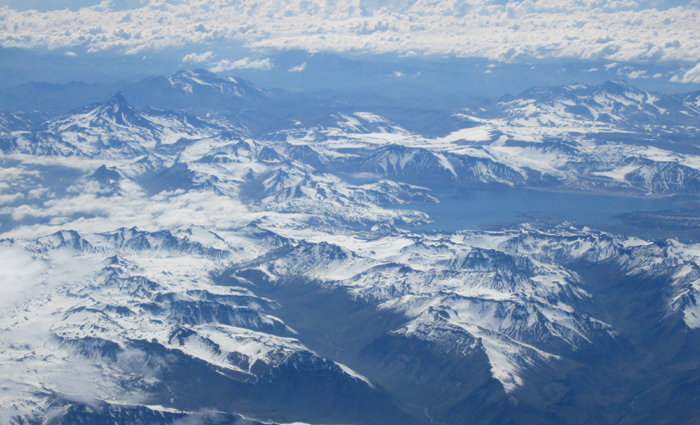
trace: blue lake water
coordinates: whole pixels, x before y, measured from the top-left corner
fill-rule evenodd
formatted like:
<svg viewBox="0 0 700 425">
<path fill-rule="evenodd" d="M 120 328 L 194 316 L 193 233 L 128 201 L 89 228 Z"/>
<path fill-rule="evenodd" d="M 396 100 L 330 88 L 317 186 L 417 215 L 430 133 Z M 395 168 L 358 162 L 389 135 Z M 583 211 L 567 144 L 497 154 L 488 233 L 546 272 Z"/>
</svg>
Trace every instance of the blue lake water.
<svg viewBox="0 0 700 425">
<path fill-rule="evenodd" d="M 488 225 L 526 221 L 535 216 L 556 215 L 562 219 L 587 225 L 606 224 L 613 225 L 621 222 L 611 217 L 622 213 L 640 211 L 652 211 L 677 208 L 684 202 L 700 200 L 698 196 L 681 195 L 659 198 L 627 197 L 591 194 L 542 191 L 527 189 L 477 189 L 451 188 L 436 191 L 432 194 L 440 199 L 440 203 L 415 203 L 393 206 L 397 208 L 418 210 L 429 214 L 433 222 L 426 225 L 411 227 L 415 229 L 450 231 L 466 229 L 478 229 L 480 225 Z"/>
</svg>

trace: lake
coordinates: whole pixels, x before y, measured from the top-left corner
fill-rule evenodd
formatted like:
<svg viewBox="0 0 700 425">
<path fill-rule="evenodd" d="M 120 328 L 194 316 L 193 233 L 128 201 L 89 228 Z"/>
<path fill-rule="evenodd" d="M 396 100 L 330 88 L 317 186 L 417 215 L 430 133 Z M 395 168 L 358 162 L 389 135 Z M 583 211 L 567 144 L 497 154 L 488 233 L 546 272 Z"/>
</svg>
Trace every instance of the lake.
<svg viewBox="0 0 700 425">
<path fill-rule="evenodd" d="M 564 220 L 577 222 L 586 225 L 613 225 L 621 222 L 611 217 L 622 213 L 640 211 L 651 211 L 678 208 L 680 203 L 691 201 L 697 201 L 700 197 L 689 195 L 680 195 L 650 198 L 564 192 L 543 191 L 523 188 L 503 189 L 484 189 L 447 188 L 434 190 L 433 195 L 440 199 L 440 204 L 424 203 L 414 203 L 390 206 L 391 208 L 412 209 L 428 213 L 434 222 L 420 226 L 410 227 L 417 230 L 455 231 L 465 229 L 478 229 L 480 225 L 490 225 L 523 221 L 536 217 L 555 215 Z"/>
</svg>

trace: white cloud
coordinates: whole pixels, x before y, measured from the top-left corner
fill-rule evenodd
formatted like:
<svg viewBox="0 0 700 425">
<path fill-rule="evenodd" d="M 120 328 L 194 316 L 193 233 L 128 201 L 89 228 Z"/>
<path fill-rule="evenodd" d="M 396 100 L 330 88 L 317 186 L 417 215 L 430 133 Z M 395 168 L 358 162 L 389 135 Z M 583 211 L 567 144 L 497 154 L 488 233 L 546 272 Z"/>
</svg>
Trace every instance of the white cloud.
<svg viewBox="0 0 700 425">
<path fill-rule="evenodd" d="M 0 209 L 0 213 L 12 215 L 13 219 L 18 221 L 28 218 L 48 220 L 46 223 L 29 226 L 20 226 L 1 234 L 0 238 L 31 239 L 68 228 L 87 233 L 95 233 L 114 228 L 136 226 L 141 229 L 151 231 L 184 227 L 193 225 L 221 229 L 225 229 L 246 224 L 261 215 L 250 212 L 240 201 L 208 191 L 185 191 L 165 192 L 149 197 L 136 183 L 124 180 L 121 184 L 121 195 L 118 200 L 87 191 L 80 192 L 75 196 L 66 196 L 61 198 L 48 200 L 41 204 L 25 204 L 14 207 Z"/>
<path fill-rule="evenodd" d="M 648 78 L 646 75 L 646 71 L 644 70 L 640 70 L 642 71 L 633 71 L 628 74 L 628 78 L 633 79 L 644 78 Z"/>
<path fill-rule="evenodd" d="M 578 0 L 550 0 L 511 2 L 504 6 L 488 0 L 470 0 L 470 8 L 458 7 L 453 0 L 400 2 L 358 5 L 358 0 L 286 0 L 283 8 L 274 0 L 201 0 L 197 1 L 158 2 L 158 8 L 147 4 L 124 12 L 98 6 L 83 8 L 76 11 L 22 12 L 0 8 L 0 45 L 4 47 L 29 47 L 66 48 L 83 45 L 90 51 L 117 51 L 131 53 L 168 48 L 236 41 L 259 51 L 302 49 L 314 52 L 322 51 L 379 53 L 394 52 L 404 56 L 422 54 L 481 57 L 497 60 L 556 57 L 619 61 L 700 61 L 700 47 L 696 36 L 700 21 L 697 2 L 660 11 L 652 7 L 654 2 Z M 222 67 L 230 66 L 231 62 L 223 62 Z"/>
<path fill-rule="evenodd" d="M 197 63 L 210 62 L 214 59 L 215 55 L 212 51 L 208 51 L 200 54 L 192 53 L 187 55 L 182 58 L 182 63 Z"/>
<path fill-rule="evenodd" d="M 16 202 L 16 201 L 24 199 L 24 194 L 22 193 L 16 193 L 12 194 L 0 194 L 0 205 Z"/>
<path fill-rule="evenodd" d="M 269 70 L 274 66 L 272 61 L 269 59 L 263 59 L 251 60 L 250 57 L 231 62 L 225 59 L 218 62 L 208 70 L 212 72 L 222 72 L 237 69 L 252 69 Z"/>
<path fill-rule="evenodd" d="M 40 261 L 35 259 L 24 250 L 16 247 L 8 246 L 0 246 L 0 314 L 6 311 L 14 303 L 20 300 L 25 293 L 40 282 L 40 277 L 45 268 L 44 264 Z"/>
<path fill-rule="evenodd" d="M 305 62 L 295 67 L 290 68 L 288 71 L 291 72 L 301 72 L 305 70 L 307 65 L 307 63 Z"/>
<path fill-rule="evenodd" d="M 700 62 L 696 66 L 684 73 L 685 74 L 681 77 L 677 75 L 671 78 L 670 82 L 693 83 L 700 83 Z"/>
</svg>

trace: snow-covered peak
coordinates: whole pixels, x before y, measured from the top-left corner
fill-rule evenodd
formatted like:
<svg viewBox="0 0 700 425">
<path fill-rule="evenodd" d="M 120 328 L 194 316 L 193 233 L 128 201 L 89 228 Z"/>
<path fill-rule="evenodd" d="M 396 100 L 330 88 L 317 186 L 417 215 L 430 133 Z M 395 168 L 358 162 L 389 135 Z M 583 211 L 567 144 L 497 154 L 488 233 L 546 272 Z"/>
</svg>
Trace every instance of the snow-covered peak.
<svg viewBox="0 0 700 425">
<path fill-rule="evenodd" d="M 567 86 L 541 87 L 529 89 L 515 97 L 504 98 L 492 113 L 506 116 L 510 119 L 538 120 L 542 126 L 564 126 L 578 120 L 590 121 L 620 125 L 639 125 L 670 122 L 686 124 L 690 123 L 697 124 L 700 119 L 700 114 L 693 108 L 672 96 L 644 91 L 637 88 L 624 81 L 615 80 L 605 82 L 596 86 L 577 84 Z"/>
<path fill-rule="evenodd" d="M 46 121 L 38 127 L 35 133 L 16 132 L 10 134 L 12 142 L 5 147 L 5 151 L 50 155 L 71 156 L 75 155 L 94 158 L 115 159 L 133 158 L 151 153 L 159 146 L 172 146 L 181 141 L 213 136 L 219 133 L 226 132 L 240 134 L 240 128 L 234 124 L 230 126 L 217 122 L 209 122 L 183 112 L 166 111 L 150 108 L 138 110 L 128 103 L 123 93 L 119 92 L 104 103 L 94 104 L 76 109 L 66 114 Z"/>
<path fill-rule="evenodd" d="M 257 86 L 247 81 L 230 77 L 221 77 L 209 71 L 201 69 L 195 70 L 181 70 L 174 74 L 166 77 L 172 87 L 182 91 L 189 95 L 193 95 L 216 94 L 241 98 L 250 98 L 249 101 L 259 97 L 268 97 L 269 93 Z"/>
<path fill-rule="evenodd" d="M 356 112 L 352 114 L 340 114 L 334 116 L 337 120 L 337 125 L 344 130 L 350 133 L 381 133 L 404 134 L 408 134 L 407 131 L 396 124 L 381 116 L 367 112 Z"/>
<path fill-rule="evenodd" d="M 140 128 L 146 130 L 152 130 L 154 127 L 152 123 L 133 108 L 127 101 L 122 93 L 118 92 L 110 99 L 106 102 L 101 104 L 95 104 L 74 110 L 68 114 L 48 121 L 42 125 L 42 130 L 50 132 L 75 131 L 80 129 L 125 127 L 126 128 Z"/>
</svg>

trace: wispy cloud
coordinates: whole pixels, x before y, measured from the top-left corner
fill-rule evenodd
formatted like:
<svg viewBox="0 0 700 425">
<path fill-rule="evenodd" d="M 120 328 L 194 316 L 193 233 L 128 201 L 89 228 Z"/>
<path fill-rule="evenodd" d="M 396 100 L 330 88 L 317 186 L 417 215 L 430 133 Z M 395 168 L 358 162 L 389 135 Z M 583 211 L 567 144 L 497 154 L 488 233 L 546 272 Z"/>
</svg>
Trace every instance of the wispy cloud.
<svg viewBox="0 0 700 425">
<path fill-rule="evenodd" d="M 225 59 L 218 62 L 212 67 L 209 70 L 213 72 L 220 72 L 238 69 L 251 69 L 270 70 L 274 65 L 270 59 L 255 59 L 245 58 L 234 61 L 230 61 Z"/>
<path fill-rule="evenodd" d="M 670 82 L 693 83 L 700 83 L 700 63 L 694 67 L 686 72 L 681 76 L 677 75 L 671 78 Z"/>
<path fill-rule="evenodd" d="M 305 62 L 297 66 L 293 67 L 288 70 L 290 72 L 301 72 L 305 70 L 307 65 L 307 63 Z"/>
<path fill-rule="evenodd" d="M 648 78 L 646 75 L 646 70 L 636 70 L 638 71 L 633 71 L 628 74 L 628 78 L 633 79 L 644 78 Z"/>
<path fill-rule="evenodd" d="M 115 202 L 113 198 L 102 196 L 98 193 L 86 191 L 56 199 L 51 199 L 39 204 L 33 202 L 12 207 L 0 208 L 0 214 L 11 214 L 14 220 L 20 222 L 27 219 L 38 220 L 42 223 L 31 226 L 20 226 L 1 234 L 3 238 L 32 238 L 52 233 L 67 227 L 82 232 L 100 232 L 106 228 L 129 227 L 136 226 L 145 230 L 158 230 L 176 228 L 193 225 L 206 226 L 214 228 L 227 228 L 254 220 L 256 216 L 237 200 L 217 194 L 211 191 L 185 191 L 164 192 L 150 197 L 135 183 L 124 181 L 121 185 L 119 202 Z"/>
<path fill-rule="evenodd" d="M 199 54 L 195 53 L 188 54 L 182 58 L 182 63 L 206 63 L 210 62 L 214 59 L 216 55 L 211 51 L 207 51 L 207 52 Z"/>
</svg>

